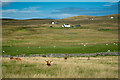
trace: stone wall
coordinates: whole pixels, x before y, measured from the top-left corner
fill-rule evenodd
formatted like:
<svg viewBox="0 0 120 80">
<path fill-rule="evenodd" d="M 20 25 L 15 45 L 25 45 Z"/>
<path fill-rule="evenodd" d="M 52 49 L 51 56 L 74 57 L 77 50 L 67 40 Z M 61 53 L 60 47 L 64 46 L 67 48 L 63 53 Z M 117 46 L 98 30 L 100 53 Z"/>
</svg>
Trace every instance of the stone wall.
<svg viewBox="0 0 120 80">
<path fill-rule="evenodd" d="M 63 57 L 67 56 L 70 57 L 74 57 L 87 56 L 107 56 L 107 55 L 111 56 L 115 56 L 120 55 L 120 53 L 116 52 L 108 52 L 110 53 L 106 52 L 103 52 L 99 53 L 86 53 L 82 54 L 84 53 L 74 54 L 66 54 L 68 53 L 64 54 L 32 54 L 28 56 L 31 57 Z M 29 57 L 24 54 L 21 55 L 17 55 L 13 57 Z M 11 57 L 11 55 L 2 55 L 2 57 Z"/>
</svg>

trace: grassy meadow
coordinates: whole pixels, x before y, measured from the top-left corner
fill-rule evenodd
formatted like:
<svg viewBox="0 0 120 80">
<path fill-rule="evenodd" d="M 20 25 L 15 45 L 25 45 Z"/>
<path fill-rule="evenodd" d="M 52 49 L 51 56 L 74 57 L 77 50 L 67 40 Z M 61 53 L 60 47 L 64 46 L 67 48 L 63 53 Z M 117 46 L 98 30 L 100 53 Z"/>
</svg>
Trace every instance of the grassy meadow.
<svg viewBox="0 0 120 80">
<path fill-rule="evenodd" d="M 61 53 L 66 54 L 77 54 L 81 53 L 82 54 L 87 53 L 110 52 L 118 52 L 118 44 L 119 46 L 118 37 L 118 21 L 117 16 L 119 15 L 111 15 L 109 16 L 94 17 L 92 16 L 79 16 L 73 17 L 57 20 L 40 19 L 22 20 L 2 20 L 2 54 L 5 55 L 9 55 L 14 56 L 24 54 L 28 56 L 28 57 L 21 57 L 22 61 L 20 61 L 10 60 L 9 58 L 5 57 L 2 58 L 2 77 L 5 78 L 118 78 L 118 56 L 102 56 L 90 57 L 90 60 L 87 60 L 87 57 L 68 57 L 68 60 L 65 61 L 64 58 L 46 57 L 29 57 L 29 55 L 32 54 L 57 54 Z M 75 28 L 74 27 L 68 28 L 64 28 L 60 27 L 64 24 L 69 24 L 72 26 L 77 25 L 81 25 L 81 27 Z M 45 60 L 53 60 L 53 65 L 48 67 L 45 63 Z M 52 20 L 58 22 L 58 24 L 51 25 Z M 110 16 L 114 16 L 115 18 L 114 19 L 110 19 Z M 95 19 L 93 20 L 88 20 L 88 18 L 92 18 L 91 17 Z M 52 26 L 54 27 L 49 27 Z"/>
<path fill-rule="evenodd" d="M 19 61 L 11 60 L 8 58 L 3 58 L 3 63 L 2 68 L 3 78 L 118 78 L 118 57 L 116 56 L 100 56 L 96 57 L 90 57 L 90 60 L 86 60 L 89 58 L 85 57 L 70 57 L 66 60 L 63 59 L 65 58 L 57 58 L 37 57 L 21 57 L 22 61 Z M 45 60 L 53 60 L 52 66 L 47 66 L 45 62 Z"/>
<path fill-rule="evenodd" d="M 118 22 L 117 15 L 110 15 L 115 17 L 114 19 L 110 19 L 110 16 L 99 17 L 87 16 L 79 16 L 67 18 L 59 20 L 41 20 L 37 19 L 25 20 L 3 20 L 2 33 L 2 40 L 3 54 L 8 54 L 12 55 L 25 54 L 30 55 L 28 54 L 33 54 L 38 53 L 36 54 L 59 53 L 89 53 L 102 52 L 106 52 L 109 50 L 113 52 L 117 52 L 118 50 Z M 66 23 L 68 23 L 72 26 L 80 24 L 81 26 L 82 27 L 74 28 L 62 28 L 61 26 Z M 53 25 L 50 23 L 53 21 L 57 21 L 59 23 Z M 89 17 L 93 17 L 95 19 L 93 20 L 88 20 Z M 48 26 L 53 26 L 52 28 Z"/>
<path fill-rule="evenodd" d="M 108 44 L 98 44 L 90 45 L 92 44 L 79 45 L 65 46 L 47 46 L 49 47 L 45 46 L 39 47 L 40 46 L 35 47 L 37 46 L 22 47 L 14 47 L 4 46 L 2 50 L 5 51 L 3 54 L 5 53 L 5 54 L 14 56 L 17 55 L 26 54 L 26 56 L 29 56 L 31 54 L 50 54 L 54 53 L 59 54 L 67 54 L 65 53 L 70 54 L 81 53 L 85 54 L 83 53 L 93 53 L 104 52 L 108 52 L 110 50 L 112 52 L 117 52 L 118 50 L 118 45 L 120 44 L 115 43 L 112 43 Z"/>
</svg>

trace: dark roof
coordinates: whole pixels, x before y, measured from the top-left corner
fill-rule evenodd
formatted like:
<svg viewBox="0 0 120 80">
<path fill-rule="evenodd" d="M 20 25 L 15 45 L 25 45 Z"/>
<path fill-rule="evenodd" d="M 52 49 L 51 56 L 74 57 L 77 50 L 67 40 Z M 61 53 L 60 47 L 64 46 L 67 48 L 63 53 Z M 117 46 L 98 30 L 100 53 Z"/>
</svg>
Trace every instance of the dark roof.
<svg viewBox="0 0 120 80">
<path fill-rule="evenodd" d="M 74 25 L 77 26 L 82 26 L 80 25 Z"/>
<path fill-rule="evenodd" d="M 64 24 L 67 25 L 71 25 L 69 24 Z"/>
</svg>

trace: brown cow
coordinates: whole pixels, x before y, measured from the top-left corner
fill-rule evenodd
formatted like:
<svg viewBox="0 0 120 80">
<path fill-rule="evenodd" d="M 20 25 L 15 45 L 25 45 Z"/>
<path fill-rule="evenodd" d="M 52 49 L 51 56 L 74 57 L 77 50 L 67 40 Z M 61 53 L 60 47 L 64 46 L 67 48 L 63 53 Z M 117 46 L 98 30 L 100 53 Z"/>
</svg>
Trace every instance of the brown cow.
<svg viewBox="0 0 120 80">
<path fill-rule="evenodd" d="M 64 57 L 65 60 L 67 60 L 67 57 Z"/>
<path fill-rule="evenodd" d="M 16 60 L 21 61 L 23 59 L 17 58 L 15 58 Z"/>
<path fill-rule="evenodd" d="M 15 58 L 11 57 L 10 57 L 11 60 Z"/>
<path fill-rule="evenodd" d="M 47 64 L 45 65 L 50 66 L 51 66 L 51 62 L 53 62 L 49 60 L 45 60 Z"/>
<path fill-rule="evenodd" d="M 16 60 L 21 61 L 23 59 L 18 58 L 10 57 L 10 60 Z"/>
</svg>

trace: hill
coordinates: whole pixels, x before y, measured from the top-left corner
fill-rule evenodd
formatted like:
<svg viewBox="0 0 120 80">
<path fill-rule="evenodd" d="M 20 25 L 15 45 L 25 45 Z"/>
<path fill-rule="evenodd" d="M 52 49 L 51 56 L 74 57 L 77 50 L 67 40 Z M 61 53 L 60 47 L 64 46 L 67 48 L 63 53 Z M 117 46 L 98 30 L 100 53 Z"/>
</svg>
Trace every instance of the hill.
<svg viewBox="0 0 120 80">
<path fill-rule="evenodd" d="M 90 18 L 97 19 L 101 19 L 110 18 L 112 16 L 112 17 L 116 17 L 117 18 L 120 14 L 111 14 L 113 15 L 102 16 L 93 16 L 83 15 L 70 17 L 61 19 L 62 20 L 77 20 L 75 21 L 80 20 L 88 20 Z"/>
<path fill-rule="evenodd" d="M 2 38 L 3 54 L 9 54 L 13 55 L 20 54 L 40 54 L 59 53 L 82 53 L 86 53 L 105 52 L 110 51 L 114 52 L 118 51 L 118 20 L 117 18 L 111 19 L 106 16 L 105 17 L 101 16 L 96 18 L 96 16 L 94 20 L 88 20 L 87 17 L 91 17 L 89 16 L 81 16 L 87 18 L 85 19 L 77 20 L 73 20 L 69 19 L 69 20 L 66 19 L 54 20 L 58 22 L 58 24 L 51 24 L 51 21 L 55 21 L 53 20 L 3 20 L 2 24 L 2 33 L 3 37 Z M 61 25 L 66 24 L 68 24 L 67 23 L 71 25 L 71 28 L 62 28 Z M 80 24 L 82 26 L 76 28 L 72 27 L 72 26 Z M 78 19 L 81 17 L 77 18 Z"/>
<path fill-rule="evenodd" d="M 60 19 L 63 20 L 82 20 L 95 17 L 95 16 L 82 15 L 78 16 L 75 16 L 66 18 Z"/>
<path fill-rule="evenodd" d="M 15 20 L 17 19 L 5 18 L 0 19 L 3 20 Z"/>
</svg>

